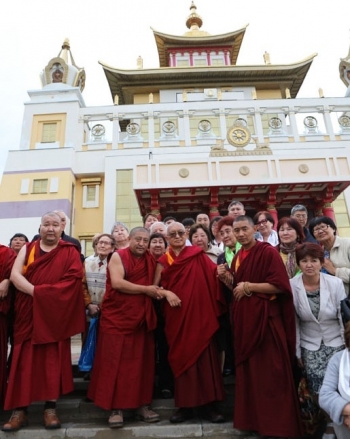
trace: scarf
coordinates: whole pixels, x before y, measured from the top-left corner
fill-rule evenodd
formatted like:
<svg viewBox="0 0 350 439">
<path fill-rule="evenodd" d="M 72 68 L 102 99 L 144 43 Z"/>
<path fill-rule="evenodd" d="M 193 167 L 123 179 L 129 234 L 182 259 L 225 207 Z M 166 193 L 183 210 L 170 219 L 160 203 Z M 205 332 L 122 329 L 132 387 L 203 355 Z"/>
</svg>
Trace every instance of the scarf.
<svg viewBox="0 0 350 439">
<path fill-rule="evenodd" d="M 293 278 L 296 273 L 297 269 L 297 265 L 296 261 L 295 252 L 296 246 L 300 243 L 296 242 L 295 242 L 290 244 L 286 244 L 280 243 L 279 248 L 282 253 L 287 254 L 286 268 L 289 279 Z"/>
<path fill-rule="evenodd" d="M 225 247 L 225 259 L 227 264 L 229 268 L 231 267 L 232 261 L 235 255 L 235 252 L 230 249 L 229 247 Z"/>
<path fill-rule="evenodd" d="M 342 355 L 340 362 L 339 369 L 339 375 L 338 390 L 340 394 L 345 400 L 350 401 L 350 354 L 349 349 L 345 348 Z"/>
</svg>

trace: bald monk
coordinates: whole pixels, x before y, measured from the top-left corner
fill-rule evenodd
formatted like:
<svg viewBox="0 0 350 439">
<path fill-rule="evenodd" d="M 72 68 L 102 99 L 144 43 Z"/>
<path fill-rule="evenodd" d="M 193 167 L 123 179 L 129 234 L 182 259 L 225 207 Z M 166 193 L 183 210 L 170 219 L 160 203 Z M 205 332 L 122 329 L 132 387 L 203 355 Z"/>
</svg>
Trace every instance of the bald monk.
<svg viewBox="0 0 350 439">
<path fill-rule="evenodd" d="M 131 230 L 128 239 L 129 245 L 112 253 L 107 266 L 106 292 L 101 306 L 101 310 L 98 345 L 87 396 L 98 406 L 111 412 L 108 422 L 109 428 L 119 428 L 123 426 L 123 409 L 136 409 L 136 417 L 145 422 L 157 422 L 161 418 L 150 407 L 153 391 L 155 366 L 154 343 L 154 337 L 153 332 L 156 326 L 156 316 L 151 298 L 161 298 L 160 289 L 152 284 L 156 261 L 148 251 L 149 231 L 141 226 Z M 173 295 L 170 301 L 178 299 Z"/>
<path fill-rule="evenodd" d="M 56 412 L 56 401 L 61 394 L 65 394 L 73 390 L 73 382 L 71 360 L 70 337 L 84 331 L 85 317 L 82 284 L 83 271 L 79 252 L 77 247 L 60 239 L 62 230 L 60 216 L 54 212 L 48 212 L 41 218 L 40 239 L 25 245 L 20 251 L 12 269 L 11 280 L 16 288 L 13 355 L 8 385 L 5 400 L 5 410 L 13 409 L 10 420 L 2 427 L 3 431 L 15 431 L 27 424 L 27 406 L 34 401 L 45 401 L 44 414 L 44 424 L 47 429 L 61 428 Z"/>
</svg>

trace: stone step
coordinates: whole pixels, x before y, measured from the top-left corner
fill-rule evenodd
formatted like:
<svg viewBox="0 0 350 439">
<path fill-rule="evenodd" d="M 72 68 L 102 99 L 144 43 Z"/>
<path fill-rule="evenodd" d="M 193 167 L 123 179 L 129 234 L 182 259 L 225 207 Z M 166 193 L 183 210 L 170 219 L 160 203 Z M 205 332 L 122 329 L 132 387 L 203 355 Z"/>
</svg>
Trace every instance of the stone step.
<svg viewBox="0 0 350 439">
<path fill-rule="evenodd" d="M 43 426 L 39 424 L 31 424 L 15 433 L 10 433 L 0 432 L 0 439 L 10 438 L 21 439 L 81 439 L 85 438 L 94 439 L 126 439 L 135 438 L 139 439 L 170 438 L 184 438 L 207 437 L 213 439 L 257 439 L 257 436 L 249 432 L 244 432 L 234 429 L 231 422 L 219 424 L 214 424 L 204 421 L 194 419 L 193 421 L 188 421 L 182 424 L 175 425 L 163 420 L 158 423 L 152 424 L 148 424 L 140 422 L 126 421 L 123 428 L 117 430 L 108 428 L 105 422 L 93 422 L 66 423 L 62 424 L 62 428 L 55 430 L 45 430 Z"/>
</svg>

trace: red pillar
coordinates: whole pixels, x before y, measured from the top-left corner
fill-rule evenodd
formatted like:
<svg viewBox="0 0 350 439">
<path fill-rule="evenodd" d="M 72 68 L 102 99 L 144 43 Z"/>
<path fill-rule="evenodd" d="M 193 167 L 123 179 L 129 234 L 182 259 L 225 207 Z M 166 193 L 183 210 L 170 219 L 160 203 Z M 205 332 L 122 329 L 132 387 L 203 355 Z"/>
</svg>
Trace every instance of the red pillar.
<svg viewBox="0 0 350 439">
<path fill-rule="evenodd" d="M 267 209 L 266 209 L 271 215 L 275 222 L 273 229 L 276 230 L 278 221 L 278 214 L 275 206 L 276 200 L 276 192 L 277 188 L 275 186 L 271 186 L 269 192 L 267 199 Z"/>
<path fill-rule="evenodd" d="M 322 211 L 323 215 L 330 218 L 336 223 L 335 214 L 334 215 L 334 210 L 331 203 L 324 203 L 323 208 L 322 206 Z"/>
<path fill-rule="evenodd" d="M 270 213 L 270 214 L 274 220 L 275 224 L 274 223 L 273 229 L 276 230 L 278 221 L 278 213 L 275 207 L 275 205 L 268 205 L 267 208 L 267 212 Z"/>
<path fill-rule="evenodd" d="M 210 194 L 209 213 L 209 218 L 210 220 L 217 216 L 220 216 L 220 213 L 218 209 L 219 202 L 218 201 L 218 188 L 214 188 L 211 188 Z"/>
</svg>

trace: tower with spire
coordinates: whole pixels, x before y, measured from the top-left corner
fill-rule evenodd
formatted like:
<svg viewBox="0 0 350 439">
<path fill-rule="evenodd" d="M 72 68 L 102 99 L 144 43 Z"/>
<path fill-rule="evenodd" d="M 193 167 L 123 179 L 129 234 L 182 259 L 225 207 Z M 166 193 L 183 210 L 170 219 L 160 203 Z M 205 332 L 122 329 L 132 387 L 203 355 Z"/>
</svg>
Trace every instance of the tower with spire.
<svg viewBox="0 0 350 439">
<path fill-rule="evenodd" d="M 127 70 L 99 61 L 107 80 L 111 95 L 111 102 L 99 107 L 86 107 L 82 94 L 85 83 L 85 71 L 77 66 L 73 58 L 69 41 L 65 40 L 58 55 L 50 60 L 41 73 L 42 89 L 28 91 L 30 101 L 26 103 L 19 151 L 9 153 L 0 191 L 0 235 L 11 236 L 14 228 L 31 235 L 36 230 L 41 216 L 45 211 L 61 209 L 67 214 L 68 224 L 66 232 L 80 239 L 85 253 L 89 255 L 92 237 L 98 232 L 108 231 L 116 219 L 133 227 L 141 224 L 141 217 L 150 211 L 162 218 L 170 214 L 180 220 L 204 211 L 211 217 L 226 214 L 228 204 L 234 199 L 242 202 L 248 214 L 253 215 L 260 210 L 268 210 L 277 222 L 278 217 L 289 215 L 292 206 L 299 203 L 306 204 L 310 217 L 322 214 L 335 218 L 334 200 L 341 216 L 340 234 L 350 234 L 349 213 L 350 195 L 346 189 L 350 184 L 350 116 L 345 110 L 350 104 L 350 98 L 327 98 L 321 89 L 318 98 L 298 99 L 298 93 L 316 54 L 290 64 L 273 64 L 269 53 L 264 52 L 259 65 L 241 65 L 238 61 L 248 26 L 213 36 L 203 29 L 203 21 L 193 0 L 189 15 L 184 21 L 187 29 L 180 35 L 173 35 L 152 29 L 159 60 L 159 68 L 143 68 L 143 59 L 139 55 L 135 68 Z M 349 87 L 350 55 L 340 65 L 341 80 Z"/>
</svg>

